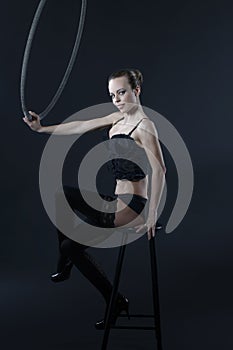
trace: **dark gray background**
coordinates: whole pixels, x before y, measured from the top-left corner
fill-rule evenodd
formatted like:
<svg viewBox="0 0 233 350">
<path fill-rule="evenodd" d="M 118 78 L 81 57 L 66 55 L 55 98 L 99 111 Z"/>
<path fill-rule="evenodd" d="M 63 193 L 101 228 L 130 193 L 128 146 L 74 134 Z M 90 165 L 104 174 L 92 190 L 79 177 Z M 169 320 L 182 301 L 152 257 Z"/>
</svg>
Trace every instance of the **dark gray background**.
<svg viewBox="0 0 233 350">
<path fill-rule="evenodd" d="M 89 1 L 84 31 L 77 60 L 71 77 L 59 101 L 44 123 L 49 124 L 58 123 L 76 111 L 91 105 L 108 102 L 106 79 L 111 72 L 123 67 L 136 67 L 143 72 L 145 81 L 143 86 L 142 103 L 164 115 L 176 128 L 183 138 L 190 152 L 195 172 L 195 187 L 192 202 L 184 219 L 178 228 L 170 235 L 160 234 L 157 239 L 161 301 L 162 331 L 165 350 L 181 350 L 232 349 L 233 343 L 232 332 L 233 312 L 232 289 L 232 179 L 232 61 L 233 57 L 232 38 L 232 1 L 131 1 Z M 48 136 L 31 132 L 22 121 L 19 91 L 20 76 L 23 52 L 31 22 L 38 0 L 1 2 L 1 143 L 2 174 L 1 189 L 1 207 L 2 221 L 0 266 L 1 270 L 1 346 L 5 349 L 42 349 L 47 350 L 100 349 L 102 334 L 94 329 L 94 322 L 104 314 L 104 303 L 97 291 L 74 268 L 71 280 L 57 285 L 51 284 L 49 277 L 56 267 L 57 242 L 55 229 L 44 211 L 39 192 L 38 172 L 41 155 Z M 74 38 L 80 0 L 50 0 L 45 8 L 34 44 L 29 67 L 27 98 L 30 104 L 27 108 L 40 112 L 46 105 L 54 92 L 65 68 Z M 122 276 L 121 289 L 130 299 L 132 311 L 151 311 L 150 272 L 146 236 L 129 246 Z M 154 335 L 151 331 L 134 332 L 112 331 L 109 349 L 155 349 Z M 166 154 L 168 169 L 169 202 L 163 215 L 163 221 L 167 221 L 177 188 L 175 166 Z M 111 278 L 113 274 L 117 249 L 91 250 L 103 265 Z M 71 175 L 76 163 L 74 158 L 69 170 Z M 91 137 L 101 137 L 98 132 Z"/>
</svg>

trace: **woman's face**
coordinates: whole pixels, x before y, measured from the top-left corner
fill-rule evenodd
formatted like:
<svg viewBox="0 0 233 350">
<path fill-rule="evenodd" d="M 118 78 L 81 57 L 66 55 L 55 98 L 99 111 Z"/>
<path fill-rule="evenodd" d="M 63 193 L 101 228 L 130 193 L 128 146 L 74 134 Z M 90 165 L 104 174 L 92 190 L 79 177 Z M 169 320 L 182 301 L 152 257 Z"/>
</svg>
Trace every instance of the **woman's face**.
<svg viewBox="0 0 233 350">
<path fill-rule="evenodd" d="M 120 112 L 125 113 L 129 112 L 135 104 L 139 104 L 139 102 L 138 97 L 140 92 L 140 88 L 138 86 L 137 88 L 133 90 L 128 82 L 128 80 L 126 76 L 121 76 L 123 77 L 118 77 L 110 80 L 109 83 L 108 87 L 110 96 L 112 99 L 113 104 L 120 110 Z"/>
</svg>

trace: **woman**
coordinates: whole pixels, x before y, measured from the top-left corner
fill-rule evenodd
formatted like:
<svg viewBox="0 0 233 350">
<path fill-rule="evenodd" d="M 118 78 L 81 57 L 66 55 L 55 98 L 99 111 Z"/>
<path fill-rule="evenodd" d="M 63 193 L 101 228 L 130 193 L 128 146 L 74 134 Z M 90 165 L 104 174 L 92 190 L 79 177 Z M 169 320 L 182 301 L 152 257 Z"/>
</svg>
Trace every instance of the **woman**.
<svg viewBox="0 0 233 350">
<path fill-rule="evenodd" d="M 136 227 L 136 233 L 145 228 L 149 240 L 155 236 L 155 227 L 157 219 L 157 211 L 164 186 L 166 169 L 158 139 L 157 132 L 153 123 L 144 113 L 139 99 L 143 77 L 139 70 L 124 69 L 114 73 L 108 78 L 108 89 L 113 103 L 119 111 L 107 116 L 86 121 L 75 121 L 59 125 L 47 126 L 42 126 L 38 115 L 30 111 L 33 120 L 29 121 L 26 117 L 22 119 L 32 130 L 42 133 L 53 133 L 57 135 L 64 135 L 81 134 L 93 129 L 107 127 L 109 140 L 113 140 L 109 150 L 115 155 L 116 159 L 112 159 L 112 167 L 116 180 L 115 194 L 117 198 L 117 210 L 114 214 L 110 213 L 104 216 L 101 225 L 109 227 L 118 227 L 123 225 Z M 58 231 L 60 254 L 57 271 L 51 278 L 55 282 L 62 281 L 69 277 L 72 265 L 75 264 L 78 268 L 101 293 L 108 305 L 111 293 L 112 286 L 107 277 L 91 256 L 87 254 L 85 246 L 71 240 Z M 148 199 L 148 175 L 135 163 L 127 159 L 120 158 L 119 152 L 130 149 L 133 140 L 134 148 L 130 155 L 137 154 L 139 161 L 147 159 L 152 169 L 150 189 L 151 189 L 147 218 L 140 215 Z M 78 207 L 82 198 L 78 190 L 68 187 L 63 188 L 68 201 L 73 209 Z M 129 300 L 119 293 L 115 309 L 113 323 L 122 310 L 128 312 Z M 81 206 L 84 213 L 90 216 L 94 213 L 82 202 Z M 104 319 L 96 323 L 96 329 L 104 328 Z M 133 199 L 128 202 L 129 196 Z"/>
</svg>

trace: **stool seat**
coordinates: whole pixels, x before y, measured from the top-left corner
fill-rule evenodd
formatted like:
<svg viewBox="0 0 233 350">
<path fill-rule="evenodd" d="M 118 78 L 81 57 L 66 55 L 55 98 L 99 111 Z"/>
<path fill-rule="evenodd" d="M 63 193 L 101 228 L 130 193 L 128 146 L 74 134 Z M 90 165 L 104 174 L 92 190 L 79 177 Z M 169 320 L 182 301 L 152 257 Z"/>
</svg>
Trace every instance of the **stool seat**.
<svg viewBox="0 0 233 350">
<path fill-rule="evenodd" d="M 149 245 L 151 268 L 152 287 L 153 305 L 153 314 L 149 315 L 141 314 L 129 314 L 130 317 L 141 318 L 154 318 L 154 326 L 142 326 L 144 325 L 136 326 L 127 326 L 115 325 L 111 324 L 112 317 L 114 309 L 116 304 L 119 284 L 123 261 L 127 243 L 128 231 L 127 229 L 125 234 L 122 238 L 122 245 L 120 246 L 113 285 L 112 290 L 110 301 L 107 307 L 105 324 L 104 333 L 101 350 L 106 350 L 108 343 L 110 331 L 112 329 L 118 329 L 125 330 L 123 329 L 140 330 L 154 330 L 157 342 L 157 349 L 162 350 L 161 322 L 160 319 L 159 292 L 158 283 L 157 268 L 157 264 L 155 244 L 155 237 L 153 237 L 148 241 Z M 156 231 L 161 230 L 162 228 L 162 224 L 158 222 L 156 224 Z M 120 315 L 117 317 L 127 317 L 127 315 Z M 122 346 L 123 349 L 123 343 Z"/>
</svg>

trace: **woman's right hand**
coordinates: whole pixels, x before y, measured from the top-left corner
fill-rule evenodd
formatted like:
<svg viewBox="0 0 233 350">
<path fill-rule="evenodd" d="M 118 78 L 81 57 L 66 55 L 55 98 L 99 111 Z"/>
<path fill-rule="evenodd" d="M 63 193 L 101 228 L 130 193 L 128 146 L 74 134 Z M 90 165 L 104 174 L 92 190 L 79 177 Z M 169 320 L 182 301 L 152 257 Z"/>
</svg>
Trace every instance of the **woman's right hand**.
<svg viewBox="0 0 233 350">
<path fill-rule="evenodd" d="M 40 120 L 39 115 L 34 112 L 30 111 L 29 110 L 29 114 L 33 117 L 32 118 L 31 122 L 27 117 L 26 115 L 23 119 L 26 124 L 34 131 L 35 131 L 39 132 L 42 128 L 41 123 L 40 125 Z"/>
</svg>

